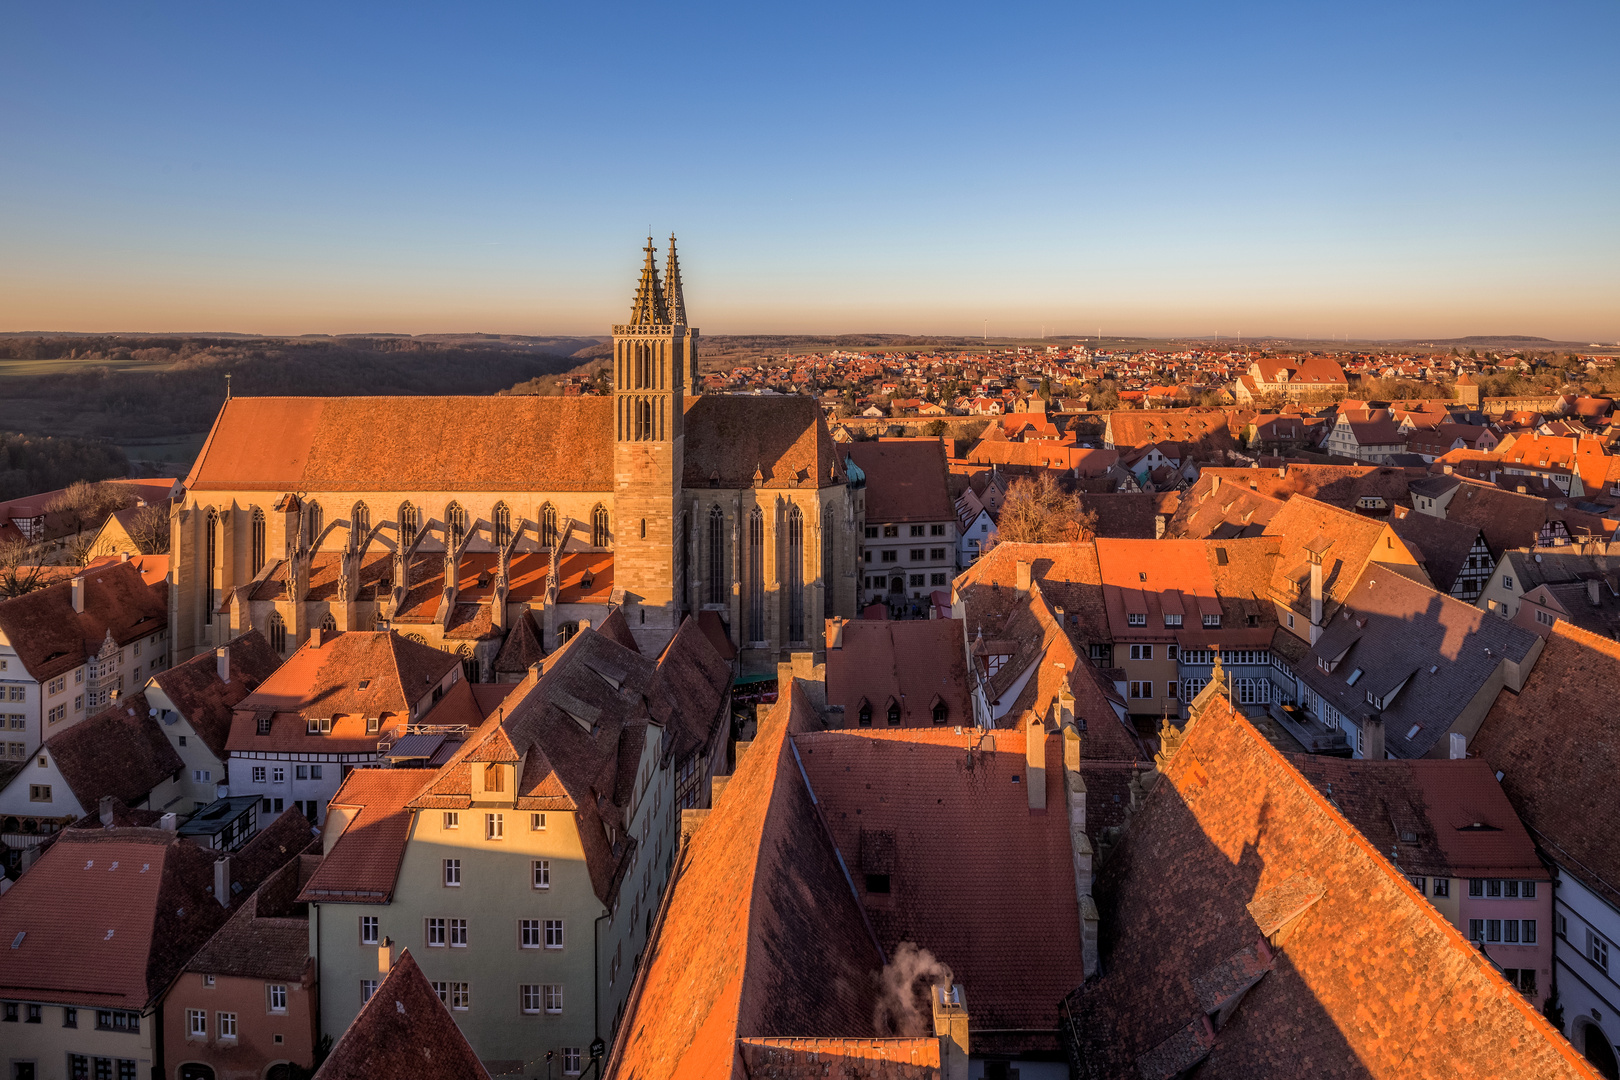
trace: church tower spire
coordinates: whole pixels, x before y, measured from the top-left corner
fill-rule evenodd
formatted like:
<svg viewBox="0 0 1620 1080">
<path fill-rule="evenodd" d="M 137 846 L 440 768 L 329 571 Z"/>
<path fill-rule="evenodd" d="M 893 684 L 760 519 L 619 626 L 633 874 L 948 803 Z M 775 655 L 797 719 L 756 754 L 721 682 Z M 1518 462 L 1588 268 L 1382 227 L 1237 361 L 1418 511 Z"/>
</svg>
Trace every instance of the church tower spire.
<svg viewBox="0 0 1620 1080">
<path fill-rule="evenodd" d="M 652 237 L 649 236 L 644 250 L 645 258 L 640 280 L 632 304 L 631 316 L 628 325 L 636 326 L 669 325 L 670 321 L 664 287 L 661 282 L 656 264 Z"/>
<path fill-rule="evenodd" d="M 665 289 L 666 307 L 671 321 L 678 326 L 685 326 L 687 321 L 678 260 L 676 249 L 676 237 L 671 233 L 665 271 Z"/>
</svg>

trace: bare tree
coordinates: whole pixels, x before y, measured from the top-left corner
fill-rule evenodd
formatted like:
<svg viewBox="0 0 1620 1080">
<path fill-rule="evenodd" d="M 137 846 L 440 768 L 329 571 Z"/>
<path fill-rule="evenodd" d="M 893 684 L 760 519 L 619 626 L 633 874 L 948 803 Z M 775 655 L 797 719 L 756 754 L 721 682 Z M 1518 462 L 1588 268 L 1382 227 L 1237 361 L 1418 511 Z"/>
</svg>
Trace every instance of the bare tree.
<svg viewBox="0 0 1620 1080">
<path fill-rule="evenodd" d="M 32 552 L 30 545 L 19 539 L 0 541 L 0 598 L 10 598 L 20 596 L 51 584 L 45 573 L 45 568 L 38 563 Z"/>
<path fill-rule="evenodd" d="M 66 488 L 46 506 L 47 513 L 69 516 L 75 533 L 66 540 L 66 546 L 75 563 L 82 565 L 89 560 L 93 540 L 92 526 L 98 528 L 112 513 L 130 507 L 137 501 L 133 492 L 125 486 L 103 482 L 92 483 L 79 481 Z"/>
<path fill-rule="evenodd" d="M 1066 493 L 1050 472 L 1044 471 L 1031 478 L 1020 478 L 1010 485 L 997 522 L 998 538 L 1000 542 L 1053 543 L 1092 539 L 1096 530 L 1096 512 L 1083 509 L 1078 496 Z"/>
<path fill-rule="evenodd" d="M 125 526 L 142 554 L 152 555 L 167 554 L 170 548 L 170 524 L 168 507 L 162 503 L 142 507 L 130 515 Z"/>
</svg>

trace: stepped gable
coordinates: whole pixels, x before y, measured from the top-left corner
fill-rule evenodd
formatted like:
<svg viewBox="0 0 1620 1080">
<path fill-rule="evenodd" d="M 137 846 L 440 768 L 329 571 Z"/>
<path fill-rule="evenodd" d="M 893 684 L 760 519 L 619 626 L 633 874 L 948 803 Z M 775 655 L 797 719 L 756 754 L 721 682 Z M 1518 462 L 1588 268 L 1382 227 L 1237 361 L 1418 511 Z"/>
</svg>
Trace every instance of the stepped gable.
<svg viewBox="0 0 1620 1080">
<path fill-rule="evenodd" d="M 628 1002 L 606 1075 L 617 1080 L 677 1080 L 756 1076 L 742 1064 L 754 1051 L 739 1049 L 739 1040 L 871 1038 L 877 997 L 876 974 L 885 963 L 865 921 L 789 741 L 791 732 L 820 725 L 800 685 L 791 683 L 767 715 L 723 792 L 678 856 L 669 897 Z"/>
<path fill-rule="evenodd" d="M 1196 720 L 1098 877 L 1103 973 L 1066 999 L 1080 1077 L 1090 1080 L 1177 1076 L 1197 1066 L 1201 1075 L 1290 1080 L 1299 1077 L 1592 1077 L 1571 1047 L 1402 875 L 1218 694 Z"/>
<path fill-rule="evenodd" d="M 1502 691 L 1468 748 L 1502 772 L 1501 787 L 1538 845 L 1561 869 L 1616 907 L 1620 907 L 1620 848 L 1607 821 L 1612 817 L 1614 777 L 1620 774 L 1620 741 L 1613 703 L 1620 698 L 1620 644 L 1559 620 L 1551 629 L 1540 658 L 1519 694 Z"/>
<path fill-rule="evenodd" d="M 211 650 L 153 676 L 153 680 L 215 757 L 222 761 L 228 758 L 227 744 L 234 707 L 279 667 L 281 659 L 257 630 L 250 630 L 227 642 L 230 682 L 220 682 L 215 653 Z"/>
<path fill-rule="evenodd" d="M 684 417 L 684 488 L 700 496 L 703 489 L 792 488 L 819 488 L 845 482 L 845 473 L 819 407 L 812 398 L 800 396 L 740 396 L 707 394 L 691 399 Z"/>
<path fill-rule="evenodd" d="M 234 397 L 225 403 L 186 481 L 187 490 L 364 491 L 612 491 L 612 400 L 601 396 L 555 397 L 512 395 L 508 396 Z"/>
<path fill-rule="evenodd" d="M 383 1077 L 409 1077 L 413 1080 L 489 1080 L 489 1074 L 407 948 L 334 1046 L 315 1075 L 316 1080 L 376 1080 Z"/>
</svg>

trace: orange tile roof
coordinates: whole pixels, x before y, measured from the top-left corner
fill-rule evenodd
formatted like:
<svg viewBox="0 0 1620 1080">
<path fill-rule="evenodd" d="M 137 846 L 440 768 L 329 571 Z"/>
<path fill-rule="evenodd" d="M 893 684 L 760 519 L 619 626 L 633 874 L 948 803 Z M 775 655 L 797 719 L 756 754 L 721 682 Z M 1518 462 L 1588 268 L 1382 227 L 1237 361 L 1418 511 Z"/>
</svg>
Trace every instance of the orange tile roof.
<svg viewBox="0 0 1620 1080">
<path fill-rule="evenodd" d="M 356 768 L 350 772 L 328 805 L 355 811 L 349 818 L 329 814 L 324 828 L 331 829 L 346 819 L 341 835 L 330 845 L 320 866 L 299 895 L 302 902 L 343 902 L 366 903 L 387 902 L 391 897 L 413 818 L 406 805 L 432 778 L 432 774 L 416 769 Z"/>
<path fill-rule="evenodd" d="M 334 1046 L 315 1075 L 316 1080 L 377 1080 L 384 1077 L 409 1077 L 413 1080 L 488 1080 L 490 1075 L 407 948 Z"/>
</svg>

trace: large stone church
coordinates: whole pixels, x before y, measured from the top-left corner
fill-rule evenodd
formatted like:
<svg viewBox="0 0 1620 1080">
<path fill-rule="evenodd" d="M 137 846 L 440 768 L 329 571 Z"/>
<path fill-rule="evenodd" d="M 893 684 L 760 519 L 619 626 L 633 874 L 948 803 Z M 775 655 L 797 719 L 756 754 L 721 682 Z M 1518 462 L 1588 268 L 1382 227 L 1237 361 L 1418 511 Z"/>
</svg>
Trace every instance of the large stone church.
<svg viewBox="0 0 1620 1080">
<path fill-rule="evenodd" d="M 864 493 L 846 475 L 815 401 L 801 397 L 700 394 L 696 328 L 688 324 L 673 236 L 662 277 L 650 238 L 628 321 L 615 326 L 612 397 L 234 397 L 225 402 L 172 510 L 170 622 L 179 661 L 257 627 L 285 657 L 317 630 L 390 629 L 462 655 L 470 676 L 488 681 L 513 678 L 583 625 L 597 625 L 617 607 L 643 652 L 657 654 L 689 614 L 726 636 L 748 666 L 767 667 L 795 651 L 822 651 L 824 618 L 854 615 Z"/>
</svg>

